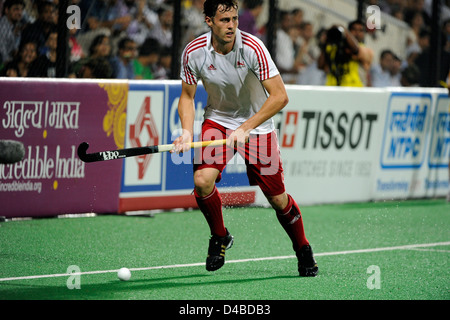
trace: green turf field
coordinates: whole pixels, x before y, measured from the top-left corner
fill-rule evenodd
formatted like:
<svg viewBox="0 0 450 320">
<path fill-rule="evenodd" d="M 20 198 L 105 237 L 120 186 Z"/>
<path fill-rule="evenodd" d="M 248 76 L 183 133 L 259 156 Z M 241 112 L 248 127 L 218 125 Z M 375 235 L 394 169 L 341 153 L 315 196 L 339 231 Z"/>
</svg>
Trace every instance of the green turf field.
<svg viewBox="0 0 450 320">
<path fill-rule="evenodd" d="M 308 239 L 313 247 L 319 267 L 319 275 L 315 278 L 301 278 L 297 276 L 296 261 L 288 238 L 278 223 L 273 210 L 264 208 L 230 208 L 223 210 L 226 225 L 235 238 L 234 246 L 226 253 L 227 262 L 223 268 L 213 273 L 207 272 L 204 267 L 209 235 L 206 223 L 200 211 L 172 212 L 159 213 L 152 217 L 114 215 L 78 218 L 54 218 L 1 222 L 0 227 L 0 299 L 101 300 L 129 299 L 150 300 L 333 300 L 448 300 L 450 296 L 450 204 L 443 199 L 311 206 L 301 208 Z M 131 268 L 132 278 L 127 282 L 118 280 L 116 270 L 122 267 Z M 82 275 L 67 275 L 69 266 L 77 266 Z"/>
</svg>

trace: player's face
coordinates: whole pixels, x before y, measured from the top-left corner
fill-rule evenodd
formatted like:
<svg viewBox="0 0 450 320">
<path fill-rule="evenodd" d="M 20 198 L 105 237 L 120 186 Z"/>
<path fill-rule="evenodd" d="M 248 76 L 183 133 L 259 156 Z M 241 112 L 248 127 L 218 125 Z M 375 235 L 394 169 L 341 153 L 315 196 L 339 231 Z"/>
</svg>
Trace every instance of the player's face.
<svg viewBox="0 0 450 320">
<path fill-rule="evenodd" d="M 236 33 L 236 29 L 238 25 L 238 13 L 236 9 L 232 8 L 229 10 L 224 10 L 223 6 L 219 6 L 216 13 L 215 17 L 206 17 L 205 21 L 211 29 L 215 41 L 217 41 L 219 45 L 225 46 L 229 44 L 233 45 L 234 43 Z"/>
</svg>

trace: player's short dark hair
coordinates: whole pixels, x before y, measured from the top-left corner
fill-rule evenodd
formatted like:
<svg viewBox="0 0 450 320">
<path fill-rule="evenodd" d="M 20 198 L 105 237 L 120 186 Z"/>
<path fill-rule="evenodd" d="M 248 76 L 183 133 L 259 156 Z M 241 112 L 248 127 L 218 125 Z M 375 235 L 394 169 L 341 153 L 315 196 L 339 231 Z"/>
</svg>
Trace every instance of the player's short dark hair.
<svg viewBox="0 0 450 320">
<path fill-rule="evenodd" d="M 216 13 L 219 6 L 221 5 L 224 7 L 225 11 L 228 11 L 234 8 L 234 9 L 238 10 L 238 4 L 237 0 L 206 0 L 204 3 L 204 12 L 205 16 L 210 17 L 214 17 Z"/>
</svg>

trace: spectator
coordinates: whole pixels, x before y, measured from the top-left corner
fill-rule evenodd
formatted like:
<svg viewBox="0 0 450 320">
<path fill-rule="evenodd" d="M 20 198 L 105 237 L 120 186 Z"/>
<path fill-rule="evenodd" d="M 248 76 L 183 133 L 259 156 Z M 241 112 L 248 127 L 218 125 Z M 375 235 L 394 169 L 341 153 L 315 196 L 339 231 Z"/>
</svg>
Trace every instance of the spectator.
<svg viewBox="0 0 450 320">
<path fill-rule="evenodd" d="M 78 77 L 80 77 L 83 71 L 83 67 L 86 63 L 90 63 L 94 59 L 100 59 L 105 60 L 100 63 L 96 62 L 96 68 L 100 65 L 109 64 L 109 69 L 113 70 L 112 69 L 111 45 L 110 41 L 110 37 L 104 34 L 99 34 L 101 35 L 96 36 L 92 42 L 89 48 L 89 56 L 79 60 L 73 64 L 71 71 Z M 104 74 L 107 75 L 107 73 Z"/>
<path fill-rule="evenodd" d="M 407 7 L 405 10 L 405 18 L 416 13 L 418 13 L 422 16 L 424 25 L 428 28 L 431 24 L 431 18 L 430 16 L 425 9 L 425 1 L 423 0 L 409 0 L 408 3 Z"/>
<path fill-rule="evenodd" d="M 137 51 L 137 46 L 135 42 L 131 39 L 126 37 L 119 41 L 118 48 L 118 53 L 117 58 L 113 60 L 113 77 L 120 79 L 134 79 L 135 77 L 134 72 L 133 65 L 132 61 L 135 59 Z"/>
<path fill-rule="evenodd" d="M 107 79 L 112 77 L 112 69 L 110 65 L 106 59 L 102 58 L 90 58 L 82 67 L 78 76 L 80 78 L 88 78 Z"/>
<path fill-rule="evenodd" d="M 410 29 L 407 36 L 406 45 L 407 48 L 417 45 L 417 44 L 421 30 L 425 28 L 424 21 L 422 15 L 418 12 L 412 11 L 406 16 L 405 17 L 405 21 L 410 27 Z"/>
<path fill-rule="evenodd" d="M 277 31 L 276 38 L 276 49 L 275 62 L 278 68 L 280 73 L 283 80 L 286 84 L 295 84 L 297 80 L 300 65 L 296 65 L 295 56 L 295 51 L 294 40 L 292 36 L 292 16 L 290 12 L 286 11 L 280 11 L 280 27 Z"/>
<path fill-rule="evenodd" d="M 128 15 L 132 17 L 132 19 L 129 24 L 126 30 L 127 36 L 137 43 L 138 46 L 143 45 L 142 44 L 146 39 L 153 28 L 158 22 L 158 17 L 157 13 L 149 9 L 147 5 L 145 0 L 123 0 L 124 4 L 122 7 L 122 15 Z"/>
<path fill-rule="evenodd" d="M 387 49 L 381 52 L 379 59 L 379 63 L 371 68 L 371 78 L 373 87 L 385 87 L 392 86 L 393 84 L 392 71 L 394 67 L 395 54 L 391 50 Z"/>
<path fill-rule="evenodd" d="M 172 46 L 172 40 L 173 18 L 173 10 L 171 6 L 166 5 L 162 5 L 158 10 L 158 21 L 157 25 L 153 28 L 152 32 L 149 36 L 159 41 L 160 45 L 169 47 Z"/>
<path fill-rule="evenodd" d="M 118 34 L 122 31 L 126 30 L 132 19 L 131 15 L 126 15 L 126 11 L 121 10 L 122 2 L 119 0 L 98 0 L 94 1 L 90 0 L 81 0 L 79 4 L 81 12 L 81 17 L 82 21 L 86 21 L 85 26 L 82 30 L 82 32 L 86 32 L 99 31 L 104 33 L 106 28 L 107 33 L 111 33 Z"/>
<path fill-rule="evenodd" d="M 192 5 L 189 7 L 185 7 L 182 11 L 182 25 L 183 29 L 182 40 L 182 44 L 183 46 L 193 40 L 198 36 L 209 31 L 207 24 L 205 23 L 205 19 L 203 13 L 203 5 L 206 0 L 192 0 Z"/>
<path fill-rule="evenodd" d="M 159 59 L 155 66 L 154 71 L 154 79 L 160 79 L 158 80 L 168 79 L 170 78 L 170 74 L 172 59 L 172 55 L 171 48 L 167 47 L 163 47 L 160 52 Z"/>
<path fill-rule="evenodd" d="M 404 12 L 404 10 L 402 6 L 398 5 L 392 8 L 391 15 L 395 18 L 402 21 L 405 21 Z"/>
<path fill-rule="evenodd" d="M 419 68 L 420 72 L 420 76 L 419 85 L 422 87 L 437 87 L 441 86 L 441 82 L 445 82 L 450 69 L 450 52 L 445 51 L 444 48 L 441 48 L 439 66 L 440 64 L 437 75 L 437 79 L 434 79 L 433 75 L 433 71 L 430 65 L 430 57 L 431 53 L 430 50 L 430 46 L 424 48 L 422 52 L 417 57 L 413 63 Z"/>
<path fill-rule="evenodd" d="M 38 5 L 38 19 L 33 23 L 28 25 L 23 31 L 22 36 L 22 40 L 27 42 L 30 41 L 36 42 L 38 46 L 38 55 L 45 54 L 47 37 L 49 31 L 56 27 L 55 20 L 56 8 L 54 3 L 49 1 L 39 1 L 37 5 Z"/>
<path fill-rule="evenodd" d="M 111 48 L 110 37 L 106 35 L 102 34 L 96 37 L 91 44 L 89 50 L 89 54 L 91 58 L 108 58 L 111 54 Z"/>
<path fill-rule="evenodd" d="M 154 75 L 153 73 L 152 66 L 159 60 L 160 48 L 159 42 L 156 39 L 148 38 L 142 45 L 139 49 L 139 54 L 137 58 L 133 60 L 133 67 L 135 79 L 154 79 Z"/>
<path fill-rule="evenodd" d="M 299 8 L 294 8 L 291 13 L 293 21 L 293 28 L 301 29 L 301 27 L 304 21 L 304 13 L 303 9 Z"/>
<path fill-rule="evenodd" d="M 359 49 L 360 53 L 358 61 L 359 61 L 359 70 L 360 78 L 364 86 L 371 86 L 370 79 L 370 70 L 372 63 L 374 55 L 373 50 L 365 46 L 365 42 L 366 26 L 362 21 L 356 20 L 348 23 L 348 29 L 351 34 L 355 37 L 359 44 Z"/>
<path fill-rule="evenodd" d="M 69 30 L 69 37 L 70 57 L 70 63 L 74 63 L 86 57 L 83 49 L 76 37 L 77 29 L 73 28 Z"/>
<path fill-rule="evenodd" d="M 394 62 L 391 71 L 392 85 L 390 86 L 397 86 L 395 87 L 401 86 L 401 72 L 403 68 L 403 63 L 402 61 L 398 56 L 394 54 Z"/>
<path fill-rule="evenodd" d="M 250 33 L 261 39 L 262 36 L 258 29 L 257 24 L 257 17 L 261 14 L 263 7 L 263 0 L 243 0 L 243 9 L 239 16 L 239 30 Z"/>
<path fill-rule="evenodd" d="M 419 85 L 420 71 L 417 66 L 413 64 L 406 67 L 401 73 L 401 77 L 400 82 L 402 86 L 407 87 L 418 87 Z"/>
<path fill-rule="evenodd" d="M 37 59 L 35 63 L 29 72 L 30 76 L 37 77 L 56 77 L 56 70 L 57 48 L 57 39 L 58 35 L 56 25 L 48 32 L 47 39 L 45 45 L 45 53 L 40 55 Z"/>
<path fill-rule="evenodd" d="M 443 34 L 443 42 L 442 44 L 443 48 L 446 52 L 450 52 L 450 19 L 448 19 L 443 22 L 443 26 L 442 30 Z"/>
<path fill-rule="evenodd" d="M 81 20 L 83 21 L 83 25 L 77 37 L 77 39 L 82 46 L 84 51 L 88 52 L 93 39 L 100 34 L 104 34 L 111 37 L 111 42 L 115 44 L 118 39 L 123 36 L 131 21 L 132 17 L 126 14 L 126 11 L 120 9 L 124 4 L 118 0 L 98 0 L 94 1 L 90 0 L 81 0 L 79 4 L 81 12 Z"/>
<path fill-rule="evenodd" d="M 32 42 L 22 42 L 20 46 L 19 51 L 14 60 L 6 64 L 0 73 L 0 76 L 17 77 L 25 77 L 29 76 L 29 71 L 35 61 L 37 57 L 37 47 L 36 43 Z"/>
<path fill-rule="evenodd" d="M 430 46 L 430 32 L 426 29 L 424 28 L 420 31 L 418 41 L 406 49 L 407 64 L 410 65 L 415 63 L 415 61 L 420 54 Z"/>
<path fill-rule="evenodd" d="M 36 0 L 24 0 L 25 5 L 24 8 L 22 17 L 21 22 L 24 26 L 35 22 L 38 16 L 37 9 L 35 4 Z"/>
<path fill-rule="evenodd" d="M 382 11 L 390 15 L 394 16 L 397 14 L 401 14 L 401 16 L 404 10 L 406 5 L 404 1 L 394 0 L 379 0 L 377 5 L 380 7 L 381 11 Z"/>
<path fill-rule="evenodd" d="M 3 7 L 3 15 L 0 19 L 0 65 L 9 61 L 13 58 L 17 51 L 19 47 L 21 38 L 21 27 L 19 23 L 22 18 L 23 10 L 25 5 L 23 0 L 6 0 Z"/>
<path fill-rule="evenodd" d="M 307 85 L 324 85 L 324 75 L 323 71 L 319 70 L 317 66 L 317 61 L 321 52 L 320 48 L 318 44 L 321 33 L 314 37 L 313 24 L 310 22 L 304 21 L 300 27 L 300 36 L 298 40 L 299 50 L 296 58 L 301 67 L 297 83 Z"/>
<path fill-rule="evenodd" d="M 360 41 L 364 34 L 364 25 L 360 22 L 350 22 L 348 31 L 343 26 L 334 26 L 327 31 L 327 37 L 325 45 L 322 46 L 321 55 L 318 61 L 318 67 L 327 73 L 326 85 L 335 86 L 341 86 L 362 87 L 366 85 L 371 85 L 368 82 L 368 75 L 373 58 L 373 51 L 363 45 Z"/>
</svg>

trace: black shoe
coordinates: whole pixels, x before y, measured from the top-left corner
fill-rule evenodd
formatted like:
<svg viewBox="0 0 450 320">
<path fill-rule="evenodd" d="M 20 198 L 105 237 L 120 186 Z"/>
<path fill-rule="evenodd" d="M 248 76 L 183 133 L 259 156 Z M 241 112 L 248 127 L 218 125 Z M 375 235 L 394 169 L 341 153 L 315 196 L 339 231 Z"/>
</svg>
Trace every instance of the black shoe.
<svg viewBox="0 0 450 320">
<path fill-rule="evenodd" d="M 217 270 L 223 266 L 225 262 L 225 250 L 229 249 L 233 244 L 233 236 L 227 231 L 227 235 L 223 237 L 219 237 L 213 234 L 209 241 L 208 255 L 206 261 L 206 271 L 213 271 Z"/>
<path fill-rule="evenodd" d="M 317 275 L 318 271 L 318 267 L 313 254 L 312 249 L 310 245 L 304 245 L 297 253 L 296 251 L 296 255 L 298 259 L 298 267 L 299 275 L 303 277 L 314 277 Z"/>
</svg>

